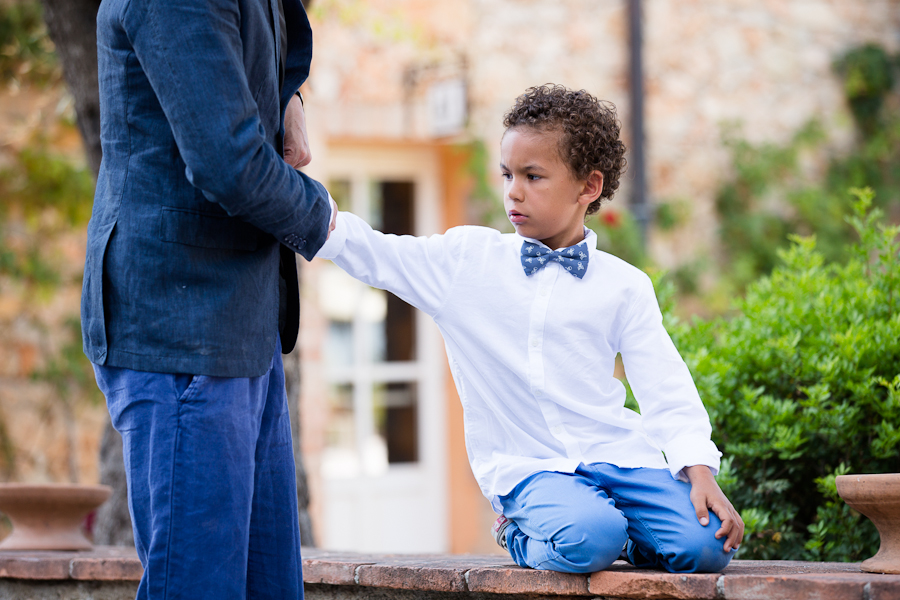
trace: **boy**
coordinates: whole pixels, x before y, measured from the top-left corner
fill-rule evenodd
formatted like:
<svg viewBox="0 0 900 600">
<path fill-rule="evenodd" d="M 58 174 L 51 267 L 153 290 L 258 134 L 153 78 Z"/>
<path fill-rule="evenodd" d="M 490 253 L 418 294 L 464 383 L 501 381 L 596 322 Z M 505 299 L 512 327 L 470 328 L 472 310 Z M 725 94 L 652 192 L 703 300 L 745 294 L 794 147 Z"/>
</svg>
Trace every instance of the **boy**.
<svg viewBox="0 0 900 600">
<path fill-rule="evenodd" d="M 520 566 L 569 572 L 591 572 L 607 568 L 625 550 L 631 564 L 676 572 L 719 571 L 728 564 L 743 536 L 743 522 L 714 480 L 720 454 L 710 439 L 711 426 L 688 371 L 663 327 L 650 279 L 638 269 L 596 249 L 596 235 L 584 226 L 584 219 L 615 193 L 625 160 L 614 108 L 585 92 L 547 85 L 527 90 L 505 116 L 501 152 L 505 208 L 517 234 L 503 234 L 485 227 L 458 227 L 428 238 L 381 234 L 350 213 L 339 213 L 330 239 L 318 253 L 369 285 L 386 289 L 430 315 L 440 328 L 463 409 L 468 455 L 476 480 L 500 516 L 494 526 L 495 538 Z M 616 353 L 621 353 L 642 415 L 624 408 L 625 389 L 613 376 Z"/>
</svg>

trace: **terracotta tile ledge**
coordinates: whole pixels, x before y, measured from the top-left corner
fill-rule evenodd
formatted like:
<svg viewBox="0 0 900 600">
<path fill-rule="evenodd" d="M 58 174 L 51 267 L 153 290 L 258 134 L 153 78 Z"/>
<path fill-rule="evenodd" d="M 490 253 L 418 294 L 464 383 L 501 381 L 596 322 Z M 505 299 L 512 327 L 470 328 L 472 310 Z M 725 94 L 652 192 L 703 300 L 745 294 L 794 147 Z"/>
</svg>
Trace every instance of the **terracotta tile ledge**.
<svg viewBox="0 0 900 600">
<path fill-rule="evenodd" d="M 618 561 L 608 570 L 590 575 L 575 575 L 518 568 L 503 556 L 446 555 L 376 555 L 326 551 L 304 548 L 304 579 L 308 590 L 354 590 L 348 597 L 365 597 L 377 587 L 378 597 L 391 598 L 391 590 L 396 590 L 396 597 L 467 597 L 598 598 L 662 600 L 900 600 L 900 575 L 885 575 L 860 572 L 858 563 L 816 563 L 781 561 L 734 561 L 723 573 L 680 575 L 634 569 Z M 16 580 L 20 585 L 29 581 L 134 582 L 135 586 L 141 575 L 141 567 L 133 549 L 98 547 L 88 552 L 0 552 L 0 581 Z"/>
</svg>

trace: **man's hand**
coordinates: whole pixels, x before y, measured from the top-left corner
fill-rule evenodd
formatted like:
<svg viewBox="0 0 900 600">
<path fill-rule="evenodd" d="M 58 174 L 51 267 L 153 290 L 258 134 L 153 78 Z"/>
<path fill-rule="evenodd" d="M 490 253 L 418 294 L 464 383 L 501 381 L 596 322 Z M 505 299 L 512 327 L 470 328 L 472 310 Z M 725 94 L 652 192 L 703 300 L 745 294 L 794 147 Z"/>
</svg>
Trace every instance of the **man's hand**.
<svg viewBox="0 0 900 600">
<path fill-rule="evenodd" d="M 285 111 L 284 160 L 296 170 L 310 163 L 311 159 L 311 153 L 306 128 L 305 114 L 302 102 L 298 96 L 293 95 Z"/>
<path fill-rule="evenodd" d="M 702 465 L 687 466 L 683 469 L 692 485 L 690 497 L 700 524 L 706 526 L 709 522 L 709 508 L 722 520 L 722 527 L 714 534 L 717 540 L 727 535 L 723 550 L 728 553 L 732 548 L 737 549 L 742 541 L 744 530 L 744 524 L 740 516 L 719 487 L 708 466 Z"/>
</svg>

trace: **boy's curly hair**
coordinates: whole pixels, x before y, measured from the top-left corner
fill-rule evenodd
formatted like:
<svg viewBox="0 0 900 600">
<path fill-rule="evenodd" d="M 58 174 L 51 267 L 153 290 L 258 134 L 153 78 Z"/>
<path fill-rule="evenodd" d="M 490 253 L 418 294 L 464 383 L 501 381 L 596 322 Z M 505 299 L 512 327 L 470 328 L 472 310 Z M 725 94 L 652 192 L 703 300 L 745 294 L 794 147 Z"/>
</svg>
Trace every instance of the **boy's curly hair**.
<svg viewBox="0 0 900 600">
<path fill-rule="evenodd" d="M 556 130 L 561 131 L 559 152 L 563 160 L 578 179 L 585 179 L 594 169 L 603 172 L 603 188 L 600 197 L 588 206 L 587 215 L 596 213 L 604 199 L 611 199 L 619 185 L 619 179 L 625 168 L 625 145 L 619 138 L 621 125 L 616 116 L 616 108 L 612 103 L 599 100 L 585 90 L 573 91 L 555 83 L 530 88 L 516 99 L 515 105 L 506 113 L 503 123 L 506 128 L 531 127 L 541 131 Z"/>
</svg>

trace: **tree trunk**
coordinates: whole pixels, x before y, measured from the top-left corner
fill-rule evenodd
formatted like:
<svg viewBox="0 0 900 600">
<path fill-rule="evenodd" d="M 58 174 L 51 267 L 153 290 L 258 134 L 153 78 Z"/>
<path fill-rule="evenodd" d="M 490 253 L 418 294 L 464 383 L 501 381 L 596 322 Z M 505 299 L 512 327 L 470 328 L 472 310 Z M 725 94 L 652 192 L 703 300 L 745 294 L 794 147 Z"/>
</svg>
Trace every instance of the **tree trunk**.
<svg viewBox="0 0 900 600">
<path fill-rule="evenodd" d="M 293 351 L 284 357 L 285 384 L 289 406 L 296 474 L 299 518 L 301 541 L 304 546 L 315 547 L 311 521 L 308 510 L 309 506 L 309 493 L 301 446 L 299 401 L 300 395 L 300 354 L 298 342 Z"/>
<path fill-rule="evenodd" d="M 101 0 L 41 0 L 47 28 L 61 62 L 64 78 L 74 99 L 77 120 L 90 166 L 96 177 L 101 161 L 99 94 L 96 46 L 96 16 Z M 99 545 L 133 545 L 134 541 L 127 501 L 127 489 L 120 436 L 107 421 L 100 449 L 100 481 L 113 488 L 112 497 L 98 510 L 94 527 L 94 542 Z M 314 545 L 308 511 L 309 497 L 299 440 L 299 383 L 300 379 L 299 352 L 295 352 L 285 358 L 286 384 L 291 411 L 297 479 L 299 518 L 303 543 L 307 546 Z"/>
<path fill-rule="evenodd" d="M 122 438 L 107 420 L 101 443 L 100 454 L 100 483 L 111 486 L 113 491 L 110 497 L 97 511 L 93 527 L 93 540 L 96 545 L 134 546 L 133 532 L 128 505 L 126 478 L 123 456 Z"/>
<path fill-rule="evenodd" d="M 41 0 L 49 35 L 54 44 L 62 66 L 63 76 L 75 102 L 76 115 L 89 163 L 95 175 L 98 173 L 101 159 L 99 98 L 96 45 L 96 18 L 100 0 Z"/>
</svg>

